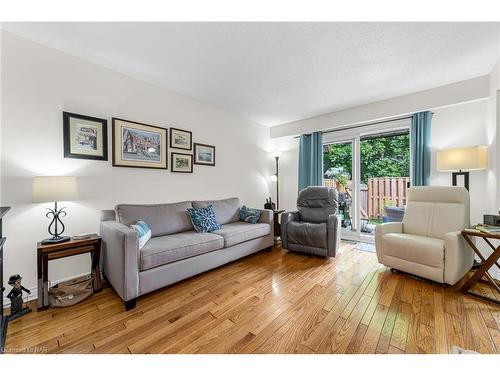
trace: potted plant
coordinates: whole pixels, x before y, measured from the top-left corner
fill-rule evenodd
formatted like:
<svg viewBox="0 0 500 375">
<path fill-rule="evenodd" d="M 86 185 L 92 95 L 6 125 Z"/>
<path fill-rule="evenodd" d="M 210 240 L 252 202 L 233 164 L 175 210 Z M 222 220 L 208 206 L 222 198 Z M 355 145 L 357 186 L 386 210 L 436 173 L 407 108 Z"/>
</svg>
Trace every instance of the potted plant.
<svg viewBox="0 0 500 375">
<path fill-rule="evenodd" d="M 347 185 L 350 179 L 350 177 L 349 173 L 345 171 L 343 167 L 334 167 L 327 170 L 324 174 L 326 178 L 335 179 L 337 186 L 337 190 L 340 192 L 345 192 L 345 188 Z"/>
</svg>

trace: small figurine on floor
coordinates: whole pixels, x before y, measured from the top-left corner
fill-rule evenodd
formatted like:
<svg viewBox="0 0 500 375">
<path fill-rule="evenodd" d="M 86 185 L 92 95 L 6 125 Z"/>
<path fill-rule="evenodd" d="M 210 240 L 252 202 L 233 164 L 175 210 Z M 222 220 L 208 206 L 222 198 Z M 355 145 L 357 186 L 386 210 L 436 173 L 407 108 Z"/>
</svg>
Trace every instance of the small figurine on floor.
<svg viewBox="0 0 500 375">
<path fill-rule="evenodd" d="M 12 286 L 12 290 L 8 293 L 7 298 L 9 298 L 11 302 L 11 313 L 8 317 L 9 320 L 13 320 L 26 314 L 31 312 L 31 308 L 27 307 L 23 307 L 23 299 L 22 295 L 23 291 L 31 295 L 31 291 L 21 285 L 22 277 L 18 274 L 15 275 L 12 275 L 9 279 L 8 284 Z"/>
</svg>

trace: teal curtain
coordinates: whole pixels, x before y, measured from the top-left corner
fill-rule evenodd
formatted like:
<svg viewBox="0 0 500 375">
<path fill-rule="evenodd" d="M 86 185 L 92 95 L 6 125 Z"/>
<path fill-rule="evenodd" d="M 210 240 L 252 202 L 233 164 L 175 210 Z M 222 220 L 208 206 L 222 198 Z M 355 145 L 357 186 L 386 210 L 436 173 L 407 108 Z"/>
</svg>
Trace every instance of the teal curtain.
<svg viewBox="0 0 500 375">
<path fill-rule="evenodd" d="M 323 157 L 322 132 L 315 132 L 311 134 L 304 134 L 300 136 L 299 153 L 299 179 L 298 188 L 300 190 L 309 186 L 321 186 L 323 183 Z"/>
<path fill-rule="evenodd" d="M 411 153 L 412 157 L 411 174 L 413 186 L 424 186 L 429 184 L 431 165 L 431 150 L 430 146 L 431 138 L 431 124 L 433 113 L 429 111 L 416 113 L 412 116 L 410 133 L 411 143 Z"/>
</svg>

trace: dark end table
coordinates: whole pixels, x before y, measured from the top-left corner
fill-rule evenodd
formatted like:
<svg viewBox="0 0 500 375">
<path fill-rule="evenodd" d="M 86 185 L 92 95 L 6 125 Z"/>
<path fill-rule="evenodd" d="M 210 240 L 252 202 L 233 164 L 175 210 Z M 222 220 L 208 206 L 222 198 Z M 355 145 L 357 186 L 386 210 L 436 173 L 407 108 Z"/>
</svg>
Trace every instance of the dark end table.
<svg viewBox="0 0 500 375">
<path fill-rule="evenodd" d="M 91 265 L 92 283 L 94 292 L 98 292 L 102 290 L 102 283 L 99 265 L 102 238 L 95 233 L 88 238 L 79 240 L 72 240 L 65 242 L 54 244 L 43 244 L 38 241 L 37 248 L 37 264 L 38 286 L 38 311 L 47 309 L 49 305 L 48 292 L 48 261 L 81 254 L 91 253 Z"/>
<path fill-rule="evenodd" d="M 275 244 L 279 241 L 280 241 L 281 232 L 280 225 L 280 215 L 286 210 L 273 210 L 274 231 L 275 243 Z"/>
<path fill-rule="evenodd" d="M 476 269 L 474 273 L 465 283 L 461 288 L 461 292 L 473 295 L 476 297 L 495 303 L 500 304 L 500 300 L 479 294 L 471 290 L 476 283 L 482 280 L 485 275 L 490 285 L 500 293 L 500 282 L 496 281 L 490 274 L 489 271 L 494 265 L 500 269 L 500 265 L 498 261 L 500 257 L 500 246 L 495 247 L 490 240 L 500 240 L 500 233 L 487 233 L 474 229 L 464 229 L 461 233 L 464 238 L 474 252 L 482 261 L 481 265 Z M 483 239 L 493 251 L 489 257 L 485 258 L 471 239 L 471 237 L 477 237 Z"/>
</svg>

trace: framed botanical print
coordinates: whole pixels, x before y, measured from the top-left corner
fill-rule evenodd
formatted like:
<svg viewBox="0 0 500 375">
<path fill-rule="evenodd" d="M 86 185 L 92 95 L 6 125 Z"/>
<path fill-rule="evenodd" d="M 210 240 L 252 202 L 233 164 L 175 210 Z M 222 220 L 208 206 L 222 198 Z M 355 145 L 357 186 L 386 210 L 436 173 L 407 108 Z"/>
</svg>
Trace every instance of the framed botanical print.
<svg viewBox="0 0 500 375">
<path fill-rule="evenodd" d="M 152 168 L 159 169 L 168 169 L 167 152 L 167 138 L 168 134 L 167 129 L 155 126 L 112 117 L 112 160 L 113 166 L 122 167 Z"/>
<path fill-rule="evenodd" d="M 211 166 L 215 166 L 215 146 L 207 145 L 206 144 L 194 143 L 194 164 Z"/>
<path fill-rule="evenodd" d="M 63 112 L 63 136 L 64 158 L 73 158 L 99 160 L 108 161 L 108 155 L 107 120 L 68 112 Z"/>
<path fill-rule="evenodd" d="M 188 150 L 192 150 L 192 132 L 184 130 L 174 128 L 170 128 L 170 147 L 173 148 Z"/>
<path fill-rule="evenodd" d="M 178 173 L 193 173 L 193 156 L 190 154 L 177 153 L 171 152 L 171 171 Z"/>
</svg>

